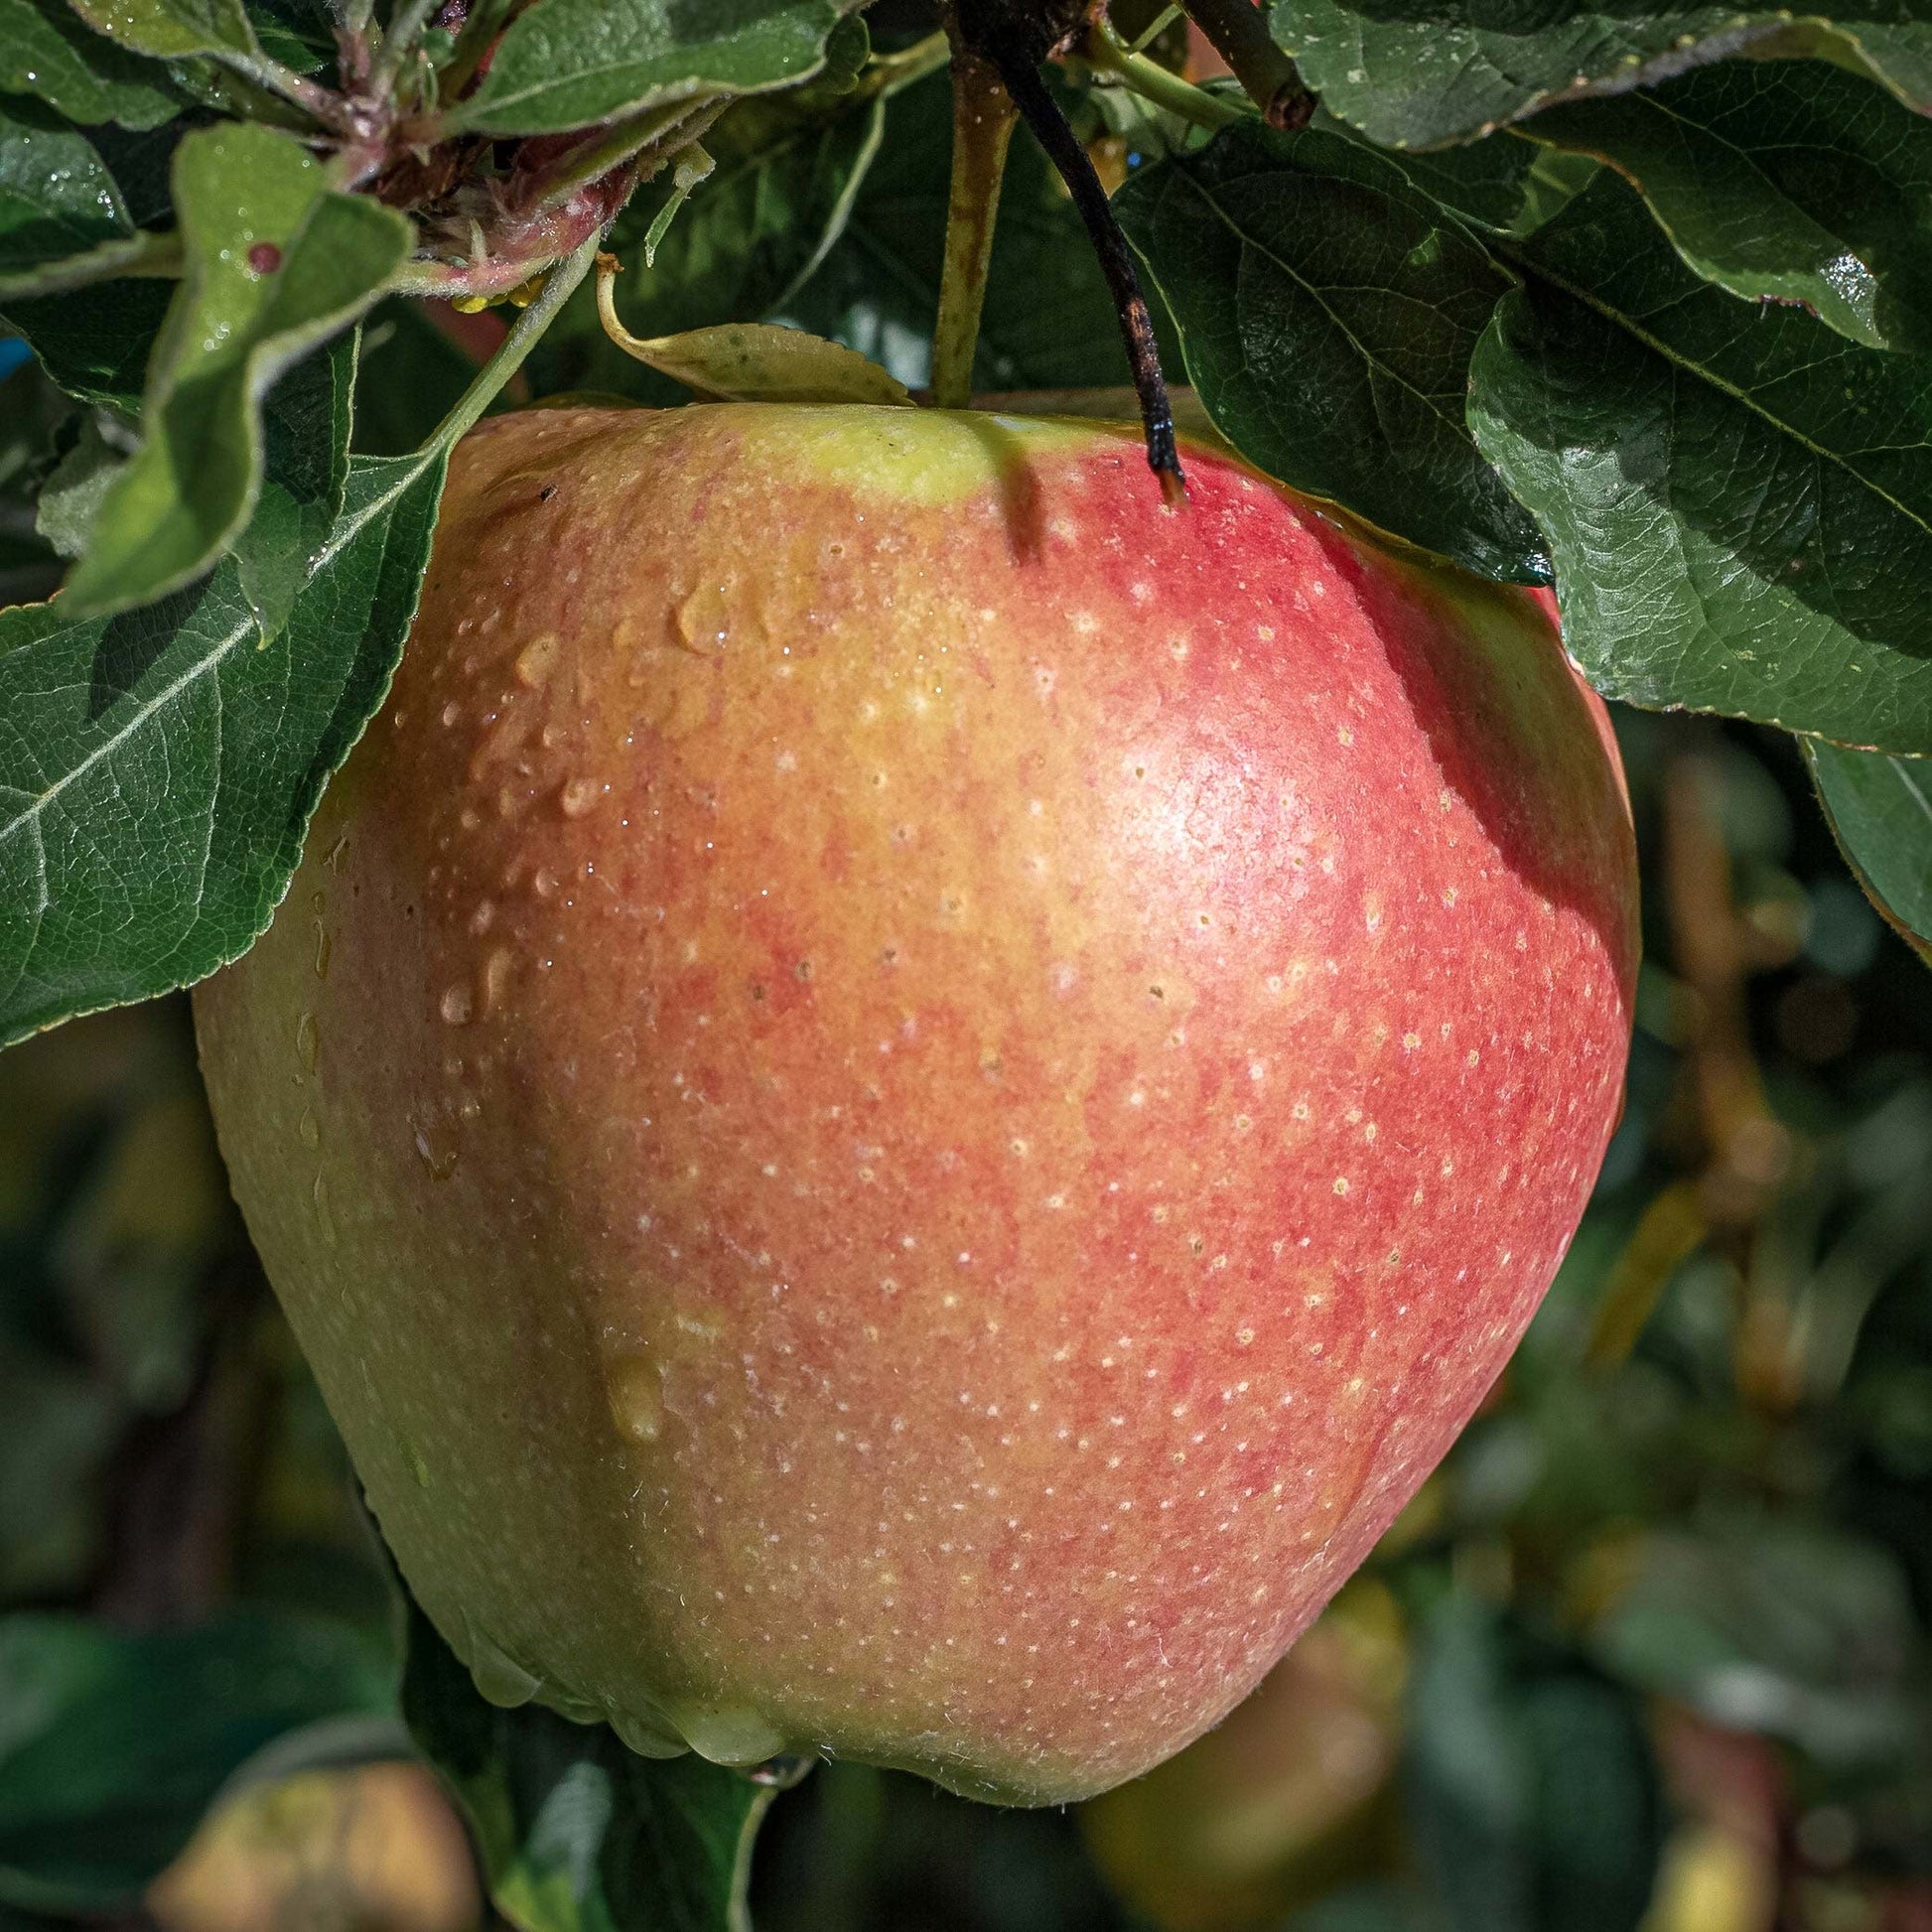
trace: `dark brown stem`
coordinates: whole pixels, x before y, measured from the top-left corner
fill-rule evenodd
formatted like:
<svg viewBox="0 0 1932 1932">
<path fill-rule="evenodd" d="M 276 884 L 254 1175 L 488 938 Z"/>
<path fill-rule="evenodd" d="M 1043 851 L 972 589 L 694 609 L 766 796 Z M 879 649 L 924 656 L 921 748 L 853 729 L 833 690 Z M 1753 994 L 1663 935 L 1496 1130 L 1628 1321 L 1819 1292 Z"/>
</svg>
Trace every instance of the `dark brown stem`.
<svg viewBox="0 0 1932 1932">
<path fill-rule="evenodd" d="M 949 204 L 938 312 L 934 333 L 930 388 L 934 403 L 943 408 L 964 408 L 971 402 L 973 365 L 1008 147 L 1017 116 L 1013 101 L 991 62 L 956 41 L 952 52 L 953 142 Z"/>
<path fill-rule="evenodd" d="M 1308 125 L 1315 104 L 1314 97 L 1302 82 L 1293 60 L 1274 41 L 1254 0 L 1186 0 L 1186 10 L 1272 126 L 1292 132 Z"/>
<path fill-rule="evenodd" d="M 1176 448 L 1172 412 L 1149 311 L 1129 249 L 1090 158 L 1047 89 L 1029 51 L 1005 32 L 981 29 L 976 50 L 993 64 L 1020 113 L 1062 178 L 1083 220 L 1114 299 L 1141 409 L 1149 464 L 1170 506 L 1184 499 L 1185 485 Z"/>
</svg>

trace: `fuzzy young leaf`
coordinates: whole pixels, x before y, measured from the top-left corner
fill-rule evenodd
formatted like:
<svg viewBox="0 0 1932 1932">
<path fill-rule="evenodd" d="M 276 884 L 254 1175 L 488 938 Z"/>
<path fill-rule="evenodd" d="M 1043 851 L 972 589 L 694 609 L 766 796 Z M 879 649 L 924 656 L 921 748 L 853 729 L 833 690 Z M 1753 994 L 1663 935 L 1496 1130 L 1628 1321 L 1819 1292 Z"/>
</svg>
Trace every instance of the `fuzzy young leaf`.
<svg viewBox="0 0 1932 1932">
<path fill-rule="evenodd" d="M 97 32 L 136 52 L 163 59 L 177 59 L 203 54 L 230 55 L 258 61 L 262 53 L 242 0 L 70 0 L 75 12 Z"/>
<path fill-rule="evenodd" d="M 1551 542 L 1567 645 L 1601 693 L 1639 705 L 1719 711 L 1866 747 L 1910 754 L 1932 751 L 1932 615 L 1922 589 L 1932 578 L 1932 359 L 1866 350 L 1796 308 L 1755 309 L 1701 281 L 1683 265 L 1627 186 L 1606 174 L 1553 222 L 1514 250 L 1531 281 L 1505 301 L 1474 355 L 1470 420 L 1478 444 L 1536 514 Z"/>
<path fill-rule="evenodd" d="M 1932 351 L 1932 123 L 1840 68 L 1817 62 L 1736 62 L 1698 70 L 1650 89 L 1557 106 L 1536 117 L 1529 130 L 1536 138 L 1605 159 L 1636 184 L 1689 266 L 1740 296 L 1803 302 L 1836 330 L 1872 347 Z"/>
<path fill-rule="evenodd" d="M 0 282 L 102 243 L 133 231 L 113 178 L 86 137 L 38 100 L 0 95 Z"/>
<path fill-rule="evenodd" d="M 61 556 L 72 559 L 83 555 L 102 500 L 128 459 L 128 448 L 109 441 L 96 414 L 90 414 L 83 422 L 77 439 L 47 479 L 36 505 L 36 532 Z"/>
<path fill-rule="evenodd" d="M 0 1905 L 67 1915 L 122 1914 L 136 1909 L 143 1889 L 184 1848 L 216 1792 L 244 1761 L 273 1740 L 317 1720 L 394 1710 L 393 1680 L 386 1659 L 356 1632 L 335 1624 L 240 1613 L 199 1627 L 119 1635 L 96 1620 L 21 1613 L 0 1622 Z"/>
<path fill-rule="evenodd" d="M 1932 963 L 1932 759 L 1907 759 L 1851 750 L 1813 739 L 1801 740 L 1814 781 L 1839 844 L 1871 898 L 1926 959 Z"/>
<path fill-rule="evenodd" d="M 1131 180 L 1116 199 L 1117 213 L 1178 325 L 1190 379 L 1222 433 L 1252 461 L 1294 486 L 1333 500 L 1387 530 L 1492 577 L 1519 582 L 1548 581 L 1536 526 L 1475 449 L 1464 419 L 1470 354 L 1510 279 L 1457 221 L 1413 188 L 1396 166 L 1353 141 L 1324 132 L 1279 135 L 1256 123 L 1229 127 L 1201 152 L 1174 158 Z"/>
<path fill-rule="evenodd" d="M 144 407 L 144 446 L 102 506 L 93 546 L 69 585 L 70 608 L 87 614 L 126 609 L 187 583 L 210 565 L 251 513 L 263 469 L 259 400 L 278 372 L 366 308 L 408 253 L 408 222 L 368 199 L 330 192 L 327 172 L 292 137 L 261 127 L 223 125 L 185 138 L 175 157 L 175 196 L 185 236 L 186 271 L 156 350 Z"/>
<path fill-rule="evenodd" d="M 403 1709 L 415 1738 L 470 1814 L 493 1898 L 508 1919 L 532 1932 L 733 1932 L 744 1925 L 744 1888 L 753 1839 L 773 1791 L 695 1755 L 648 1759 L 630 1752 L 607 1725 L 576 1724 L 537 1704 L 504 1710 L 483 1702 L 466 1669 L 411 1600 Z"/>
<path fill-rule="evenodd" d="M 1480 7 L 1467 0 L 1274 0 L 1270 26 L 1328 109 L 1388 147 L 1421 147 L 1467 138 L 1529 114 L 1550 101 L 1599 93 L 1619 93 L 1756 45 L 1768 51 L 1790 33 L 1790 11 L 1659 3 L 1655 0 L 1506 0 Z M 1864 0 L 1849 13 L 1837 13 L 1825 29 L 1834 53 L 1863 67 L 1914 107 L 1932 107 L 1932 26 L 1912 0 Z"/>
<path fill-rule="evenodd" d="M 805 79 L 823 67 L 827 39 L 849 7 L 836 0 L 651 0 L 614 9 L 607 0 L 547 0 L 521 14 L 504 36 L 482 86 L 449 116 L 452 126 L 496 134 L 555 132 L 585 126 L 616 116 L 723 93 L 749 93 Z"/>
<path fill-rule="evenodd" d="M 0 92 L 35 94 L 73 121 L 88 126 L 111 122 L 133 129 L 152 129 L 180 114 L 187 103 L 165 69 L 131 55 L 88 29 L 64 0 L 0 0 Z"/>
<path fill-rule="evenodd" d="M 232 556 L 202 582 L 159 605 L 111 619 L 75 617 L 69 599 L 0 612 L 0 1045 L 81 1013 L 188 985 L 247 949 L 284 894 L 320 791 L 382 699 L 415 608 L 446 465 L 442 455 L 353 462 L 342 514 L 308 575 L 282 631 L 266 646 Z"/>
</svg>

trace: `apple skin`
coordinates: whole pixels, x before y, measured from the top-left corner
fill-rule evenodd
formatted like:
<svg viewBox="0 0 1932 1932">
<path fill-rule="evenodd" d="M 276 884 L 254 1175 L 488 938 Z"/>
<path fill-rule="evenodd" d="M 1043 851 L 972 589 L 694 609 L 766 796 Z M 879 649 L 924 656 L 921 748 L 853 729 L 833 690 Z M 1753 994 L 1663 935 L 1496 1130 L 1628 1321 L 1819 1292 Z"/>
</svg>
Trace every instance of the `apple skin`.
<svg viewBox="0 0 1932 1932">
<path fill-rule="evenodd" d="M 1232 461 L 1193 449 L 1185 509 L 1160 508 L 1131 428 L 921 411 L 717 405 L 659 413 L 558 408 L 487 423 L 458 450 L 421 608 L 388 708 L 329 791 L 287 901 L 260 944 L 197 995 L 201 1048 L 236 1195 L 405 1576 L 488 1697 L 611 1719 L 634 1747 L 742 1762 L 814 1749 L 916 1770 L 969 1795 L 1044 1803 L 1090 1795 L 1164 1759 L 1238 1703 L 1354 1569 L 1491 1386 L 1570 1242 L 1618 1110 L 1636 958 L 1633 846 L 1611 738 L 1529 597 L 1395 557 Z"/>
</svg>

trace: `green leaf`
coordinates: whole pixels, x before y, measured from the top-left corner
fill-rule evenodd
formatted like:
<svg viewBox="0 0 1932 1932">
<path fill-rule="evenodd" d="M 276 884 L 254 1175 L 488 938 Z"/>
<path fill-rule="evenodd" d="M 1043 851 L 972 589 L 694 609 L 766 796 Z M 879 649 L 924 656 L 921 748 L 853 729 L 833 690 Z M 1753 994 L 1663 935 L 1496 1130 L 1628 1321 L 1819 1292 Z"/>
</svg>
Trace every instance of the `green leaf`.
<svg viewBox="0 0 1932 1932">
<path fill-rule="evenodd" d="M 950 164 L 950 92 L 948 75 L 939 71 L 896 93 L 888 104 L 887 131 L 879 153 L 865 177 L 835 244 L 773 317 L 843 343 L 880 363 L 910 388 L 926 384 L 942 261 Z M 1045 156 L 1023 127 L 1012 139 L 973 372 L 978 390 L 1053 389 L 1124 384 L 1129 374 L 1118 319 L 1082 223 Z M 1164 333 L 1163 354 L 1171 353 L 1172 336 Z M 1157 302 L 1157 329 L 1167 321 Z"/>
<path fill-rule="evenodd" d="M 605 1725 L 580 1725 L 534 1703 L 503 1710 L 483 1701 L 466 1668 L 411 1600 L 403 1697 L 404 1715 L 420 1745 L 469 1813 L 495 1904 L 526 1932 L 728 1932 L 747 1927 L 744 1893 L 753 1840 L 774 1790 L 693 1754 L 661 1760 L 634 1755 Z"/>
<path fill-rule="evenodd" d="M 1753 308 L 1701 281 L 1683 265 L 1630 190 L 1608 173 L 1513 254 L 1533 279 L 1504 303 L 1474 355 L 1470 421 L 1479 445 L 1537 516 L 1551 542 L 1567 646 L 1600 692 L 1638 705 L 1719 711 L 1868 748 L 1915 754 L 1932 748 L 1932 360 L 1863 349 L 1796 308 Z"/>
<path fill-rule="evenodd" d="M 1470 1599 L 1451 1597 L 1428 1621 L 1411 1691 L 1407 1731 L 1409 1820 L 1420 1856 L 1451 1932 L 1635 1932 L 1649 1905 L 1662 1839 L 1663 1806 L 1641 1710 L 1632 1696 L 1580 1660 L 1550 1648 Z"/>
<path fill-rule="evenodd" d="M 1851 750 L 1813 739 L 1800 740 L 1826 813 L 1844 854 L 1874 903 L 1932 964 L 1932 759 L 1900 758 Z"/>
<path fill-rule="evenodd" d="M 0 1621 L 0 1902 L 43 1912 L 99 1913 L 132 1908 L 144 1886 L 183 1849 L 216 1791 L 247 1758 L 270 1740 L 320 1718 L 394 1709 L 393 1679 L 387 1660 L 345 1626 L 240 1614 L 198 1628 L 129 1635 L 77 1618 L 20 1613 Z"/>
<path fill-rule="evenodd" d="M 180 114 L 186 102 L 165 69 L 128 54 L 86 28 L 64 0 L 0 0 L 0 92 L 37 95 L 82 126 L 110 122 L 134 129 L 154 128 Z"/>
<path fill-rule="evenodd" d="M 74 617 L 69 599 L 0 612 L 0 1044 L 98 1007 L 138 1000 L 197 980 L 248 948 L 284 894 L 319 794 L 383 698 L 414 611 L 446 466 L 440 454 L 351 462 L 344 509 L 275 640 L 265 645 L 232 556 L 202 582 L 159 605 L 111 619 Z"/>
<path fill-rule="evenodd" d="M 263 408 L 264 481 L 252 515 L 233 549 L 243 593 L 255 615 L 263 642 L 272 641 L 286 621 L 342 510 L 347 481 L 352 397 L 356 381 L 356 344 L 352 333 L 341 337 L 289 372 L 270 393 Z"/>
<path fill-rule="evenodd" d="M 453 127 L 498 134 L 560 131 L 718 93 L 749 93 L 805 79 L 822 68 L 827 38 L 849 6 L 838 0 L 638 0 L 617 9 L 606 0 L 547 0 L 521 14 L 503 37 L 482 86 L 447 117 Z"/>
<path fill-rule="evenodd" d="M 259 400 L 274 376 L 368 306 L 410 250 L 410 229 L 403 217 L 363 197 L 333 193 L 327 171 L 288 135 L 261 127 L 222 125 L 189 134 L 175 154 L 175 197 L 185 237 L 186 272 L 156 348 L 143 410 L 144 446 L 102 506 L 94 545 L 68 586 L 73 610 L 95 614 L 130 608 L 184 584 L 205 570 L 247 521 L 263 468 Z"/>
<path fill-rule="evenodd" d="M 76 13 L 98 32 L 139 53 L 167 60 L 205 54 L 234 55 L 258 60 L 262 53 L 242 0 L 69 0 Z"/>
<path fill-rule="evenodd" d="M 1872 347 L 1932 351 L 1932 123 L 1837 67 L 1815 62 L 1740 62 L 1700 69 L 1652 89 L 1555 107 L 1538 116 L 1529 131 L 1537 138 L 1606 159 L 1637 186 L 1687 263 L 1701 275 L 1742 296 L 1801 302 L 1842 333 Z"/>
<path fill-rule="evenodd" d="M 45 105 L 27 97 L 0 97 L 0 280 L 89 248 L 98 242 L 131 234 L 132 228 L 112 177 L 87 138 Z"/>
<path fill-rule="evenodd" d="M 31 344 L 50 377 L 76 399 L 116 409 L 131 418 L 139 411 L 148 360 L 175 292 L 171 283 L 151 280 L 119 280 L 90 289 L 82 300 L 64 295 L 0 300 L 0 316 Z"/>
<path fill-rule="evenodd" d="M 1427 152 L 1372 149 L 1424 194 L 1466 220 L 1500 235 L 1526 235 L 1547 222 L 1593 179 L 1597 166 L 1590 158 L 1545 147 L 1513 130 L 1502 130 L 1485 139 Z M 1319 110 L 1312 125 L 1361 142 L 1359 133 Z"/>
<path fill-rule="evenodd" d="M 1521 582 L 1548 581 L 1536 526 L 1478 453 L 1464 421 L 1469 357 L 1510 278 L 1458 222 L 1411 186 L 1397 167 L 1352 140 L 1316 131 L 1282 136 L 1256 123 L 1230 126 L 1198 153 L 1175 157 L 1132 179 L 1115 199 L 1121 220 L 1180 331 L 1189 376 L 1218 427 L 1251 461 L 1296 487 L 1335 501 L 1381 527 L 1492 577 Z"/>
<path fill-rule="evenodd" d="M 1757 45 L 1769 52 L 1790 27 L 1789 11 L 1591 0 L 1274 0 L 1270 26 L 1328 109 L 1389 147 L 1427 146 L 1470 137 L 1529 114 L 1550 101 L 1599 93 L 1620 93 Z M 1828 30 L 1844 51 L 1912 105 L 1932 108 L 1932 29 L 1910 0 L 1866 0 L 1858 18 L 1835 14 Z"/>
</svg>

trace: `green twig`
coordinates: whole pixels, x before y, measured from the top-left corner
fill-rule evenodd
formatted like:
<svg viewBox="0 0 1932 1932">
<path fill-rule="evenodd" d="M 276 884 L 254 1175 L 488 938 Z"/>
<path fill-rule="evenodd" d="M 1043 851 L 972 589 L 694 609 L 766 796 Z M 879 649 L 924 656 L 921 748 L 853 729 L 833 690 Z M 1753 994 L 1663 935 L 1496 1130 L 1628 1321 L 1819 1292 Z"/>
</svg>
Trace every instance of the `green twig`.
<svg viewBox="0 0 1932 1932">
<path fill-rule="evenodd" d="M 474 426 L 521 365 L 554 317 L 587 276 L 598 254 L 602 232 L 588 237 L 576 250 L 553 266 L 541 290 L 520 315 L 493 355 L 421 449 L 426 455 L 449 449 Z"/>
<path fill-rule="evenodd" d="M 387 98 L 393 90 L 403 60 L 418 42 L 439 0 L 399 0 L 371 70 L 367 91 L 377 99 Z"/>
<path fill-rule="evenodd" d="M 1153 104 L 1200 126 L 1216 130 L 1249 117 L 1250 110 L 1238 102 L 1209 93 L 1143 55 L 1133 53 L 1109 25 L 1102 21 L 1093 24 L 1079 45 L 1079 56 L 1094 71 L 1108 75 Z"/>
<path fill-rule="evenodd" d="M 555 174 L 537 181 L 524 201 L 533 214 L 557 207 L 582 189 L 654 147 L 664 152 L 650 158 L 654 165 L 644 171 L 647 176 L 672 155 L 701 140 L 732 98 L 722 93 L 649 109 L 613 124 L 563 157 Z"/>
<path fill-rule="evenodd" d="M 957 44 L 952 53 L 953 134 L 950 190 L 938 313 L 934 331 L 930 386 L 933 402 L 943 408 L 965 408 L 971 400 L 973 366 L 1007 152 L 1018 113 L 992 63 Z"/>
</svg>

